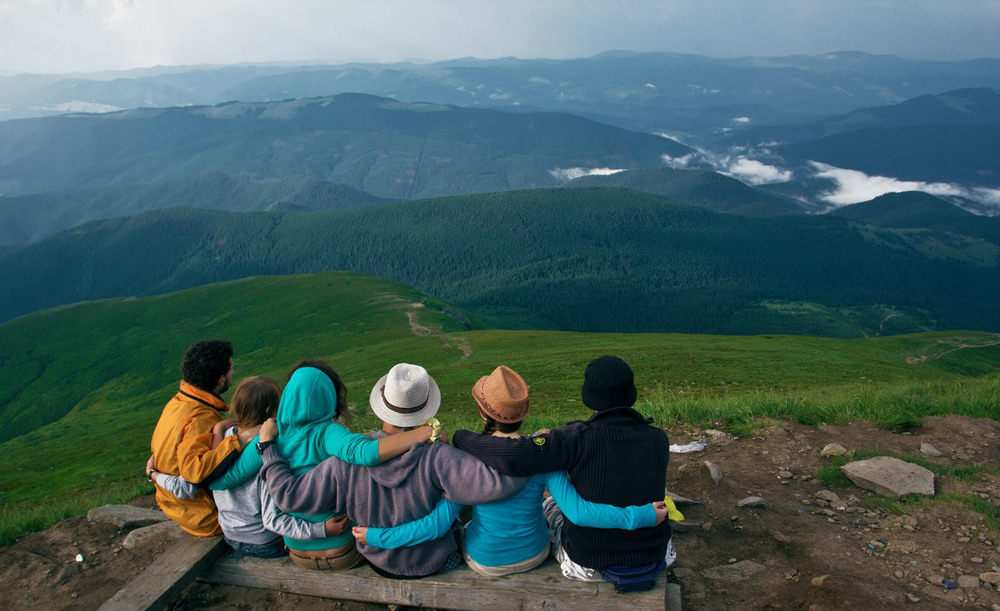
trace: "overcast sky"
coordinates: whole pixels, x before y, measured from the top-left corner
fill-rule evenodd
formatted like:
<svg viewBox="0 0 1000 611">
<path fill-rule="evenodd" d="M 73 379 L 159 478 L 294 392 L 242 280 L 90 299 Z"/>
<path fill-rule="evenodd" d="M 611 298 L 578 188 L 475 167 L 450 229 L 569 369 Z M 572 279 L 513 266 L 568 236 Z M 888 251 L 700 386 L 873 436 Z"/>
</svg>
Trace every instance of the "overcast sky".
<svg viewBox="0 0 1000 611">
<path fill-rule="evenodd" d="M 161 65 L 316 60 L 332 62 L 416 59 L 435 60 L 467 56 L 486 58 L 506 56 L 563 58 L 589 56 L 610 49 L 683 52 L 722 57 L 753 55 L 813 54 L 852 50 L 933 59 L 1000 57 L 1000 0 L 342 0 L 0 0 L 0 73 L 92 71 Z"/>
</svg>

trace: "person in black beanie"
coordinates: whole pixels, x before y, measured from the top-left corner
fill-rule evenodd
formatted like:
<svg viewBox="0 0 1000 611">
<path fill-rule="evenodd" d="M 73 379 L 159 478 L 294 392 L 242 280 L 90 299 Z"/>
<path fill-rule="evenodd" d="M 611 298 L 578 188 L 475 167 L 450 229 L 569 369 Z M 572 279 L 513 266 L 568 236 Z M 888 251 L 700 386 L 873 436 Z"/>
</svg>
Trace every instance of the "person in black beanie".
<svg viewBox="0 0 1000 611">
<path fill-rule="evenodd" d="M 463 430 L 454 432 L 452 445 L 475 456 L 501 473 L 522 476 L 565 469 L 581 496 L 588 501 L 624 506 L 648 503 L 663 499 L 669 452 L 669 441 L 666 433 L 632 408 L 637 397 L 633 371 L 621 358 L 606 355 L 593 360 L 586 368 L 581 393 L 584 404 L 596 412 L 588 420 L 571 422 L 560 428 L 531 437 L 516 439 L 490 436 Z M 651 586 L 656 574 L 664 568 L 671 534 L 669 520 L 658 526 L 631 531 L 582 527 L 563 521 L 556 507 L 548 506 L 546 510 L 554 536 L 554 551 L 566 577 L 591 581 L 607 580 L 618 585 L 616 578 L 624 574 L 645 576 L 643 584 Z"/>
</svg>

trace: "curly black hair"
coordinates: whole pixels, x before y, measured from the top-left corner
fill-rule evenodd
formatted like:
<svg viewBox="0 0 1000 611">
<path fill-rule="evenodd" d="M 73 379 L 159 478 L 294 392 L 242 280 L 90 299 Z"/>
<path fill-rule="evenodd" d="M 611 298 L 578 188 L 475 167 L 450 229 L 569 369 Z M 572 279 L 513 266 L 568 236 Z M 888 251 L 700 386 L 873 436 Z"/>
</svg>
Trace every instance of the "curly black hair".
<svg viewBox="0 0 1000 611">
<path fill-rule="evenodd" d="M 186 382 L 202 390 L 213 391 L 216 387 L 220 378 L 228 373 L 230 369 L 233 350 L 232 344 L 228 341 L 217 339 L 199 341 L 191 345 L 185 352 L 181 367 L 182 379 Z"/>
</svg>

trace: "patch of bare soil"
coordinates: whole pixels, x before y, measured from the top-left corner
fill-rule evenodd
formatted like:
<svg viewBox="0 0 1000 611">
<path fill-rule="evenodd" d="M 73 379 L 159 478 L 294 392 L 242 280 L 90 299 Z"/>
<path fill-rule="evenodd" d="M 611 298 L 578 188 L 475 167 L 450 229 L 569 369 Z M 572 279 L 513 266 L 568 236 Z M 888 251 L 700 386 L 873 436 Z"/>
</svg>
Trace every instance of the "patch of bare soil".
<svg viewBox="0 0 1000 611">
<path fill-rule="evenodd" d="M 959 503 L 936 502 L 907 505 L 905 515 L 888 514 L 875 502 L 877 497 L 854 486 L 826 487 L 813 476 L 829 461 L 819 455 L 825 445 L 836 442 L 849 450 L 877 449 L 898 455 L 918 455 L 921 441 L 931 444 L 943 453 L 928 460 L 951 467 L 1000 465 L 1000 422 L 958 417 L 927 418 L 923 428 L 911 434 L 894 434 L 863 424 L 812 427 L 794 424 L 768 430 L 754 437 L 735 439 L 699 429 L 670 431 L 673 444 L 707 440 L 709 448 L 695 454 L 672 454 L 667 484 L 671 491 L 702 504 L 683 506 L 686 528 L 674 533 L 679 558 L 668 577 L 681 584 L 685 610 L 758 609 L 987 609 L 1000 611 L 1000 595 L 994 586 L 972 580 L 982 573 L 1000 571 L 1000 534 L 987 526 L 982 515 Z M 135 550 L 122 549 L 125 533 L 110 525 L 88 523 L 84 517 L 62 521 L 46 531 L 30 534 L 0 551 L 0 608 L 95 609 L 154 560 L 166 543 Z M 329 609 L 368 610 L 385 606 L 321 599 L 267 591 L 196 583 L 173 605 L 177 610 L 206 608 L 257 611 Z M 997 507 L 1000 503 L 1000 478 L 986 474 L 972 483 L 938 477 L 937 494 L 973 494 Z M 714 578 L 713 567 L 754 566 L 759 572 L 737 582 Z M 720 467 L 724 479 L 718 485 L 699 464 L 707 460 Z M 835 493 L 844 502 L 825 507 L 815 494 L 823 489 Z M 738 508 L 737 501 L 752 496 L 762 497 L 767 507 Z M 152 507 L 152 496 L 134 500 L 135 505 Z M 959 587 L 949 590 L 944 580 Z"/>
</svg>

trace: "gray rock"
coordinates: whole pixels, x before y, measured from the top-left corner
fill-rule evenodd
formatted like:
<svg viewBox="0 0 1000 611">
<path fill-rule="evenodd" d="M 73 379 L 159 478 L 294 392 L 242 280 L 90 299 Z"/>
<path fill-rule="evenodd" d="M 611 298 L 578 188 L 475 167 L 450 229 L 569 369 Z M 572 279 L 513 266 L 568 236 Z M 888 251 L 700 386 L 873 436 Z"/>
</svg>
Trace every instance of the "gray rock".
<svg viewBox="0 0 1000 611">
<path fill-rule="evenodd" d="M 708 461 L 697 461 L 682 465 L 677 471 L 678 483 L 678 487 L 682 489 L 689 486 L 694 487 L 702 485 L 706 485 L 710 482 L 719 485 L 723 480 L 723 476 L 721 468 L 717 465 Z"/>
<path fill-rule="evenodd" d="M 829 457 L 840 456 L 848 453 L 848 450 L 839 444 L 835 443 L 830 443 L 825 446 L 821 451 L 821 457 Z"/>
<path fill-rule="evenodd" d="M 860 461 L 851 462 L 841 467 L 841 471 L 859 487 L 881 494 L 897 498 L 910 494 L 934 495 L 934 474 L 926 468 L 891 457 L 882 456 Z"/>
<path fill-rule="evenodd" d="M 841 502 L 840 497 L 835 493 L 831 491 L 825 490 L 821 490 L 815 493 L 814 497 L 827 502 L 828 503 L 837 503 Z"/>
<path fill-rule="evenodd" d="M 701 505 L 702 503 L 682 496 L 673 492 L 667 491 L 667 495 L 672 499 L 677 507 L 692 505 Z"/>
<path fill-rule="evenodd" d="M 700 571 L 701 575 L 709 579 L 720 581 L 733 582 L 743 581 L 765 570 L 766 567 L 758 563 L 747 560 L 743 560 L 732 564 L 713 567 Z"/>
<path fill-rule="evenodd" d="M 767 505 L 763 498 L 756 496 L 750 496 L 752 497 L 747 497 L 737 502 L 736 505 L 737 507 L 750 508 L 766 508 Z"/>
<path fill-rule="evenodd" d="M 933 456 L 940 456 L 942 453 L 929 443 L 925 442 L 921 442 L 920 447 L 920 452 L 926 454 Z"/>
<path fill-rule="evenodd" d="M 779 471 L 777 474 L 777 478 L 781 480 L 788 480 L 793 478 L 794 477 L 793 473 L 792 473 L 788 471 Z"/>
<path fill-rule="evenodd" d="M 957 578 L 958 587 L 965 589 L 972 589 L 980 587 L 980 580 L 977 576 L 971 575 L 962 575 Z"/>
<path fill-rule="evenodd" d="M 129 530 L 169 520 L 162 511 L 142 508 L 126 505 L 106 505 L 89 510 L 87 516 L 88 522 L 99 523 L 110 523 L 124 530 Z"/>
<path fill-rule="evenodd" d="M 149 546 L 158 541 L 165 540 L 174 541 L 186 536 L 191 536 L 184 531 L 174 521 L 166 521 L 133 530 L 124 539 L 122 546 L 127 549 L 137 549 Z"/>
<path fill-rule="evenodd" d="M 979 575 L 979 579 L 983 582 L 988 583 L 992 585 L 1000 585 L 1000 572 L 984 572 Z"/>
</svg>

